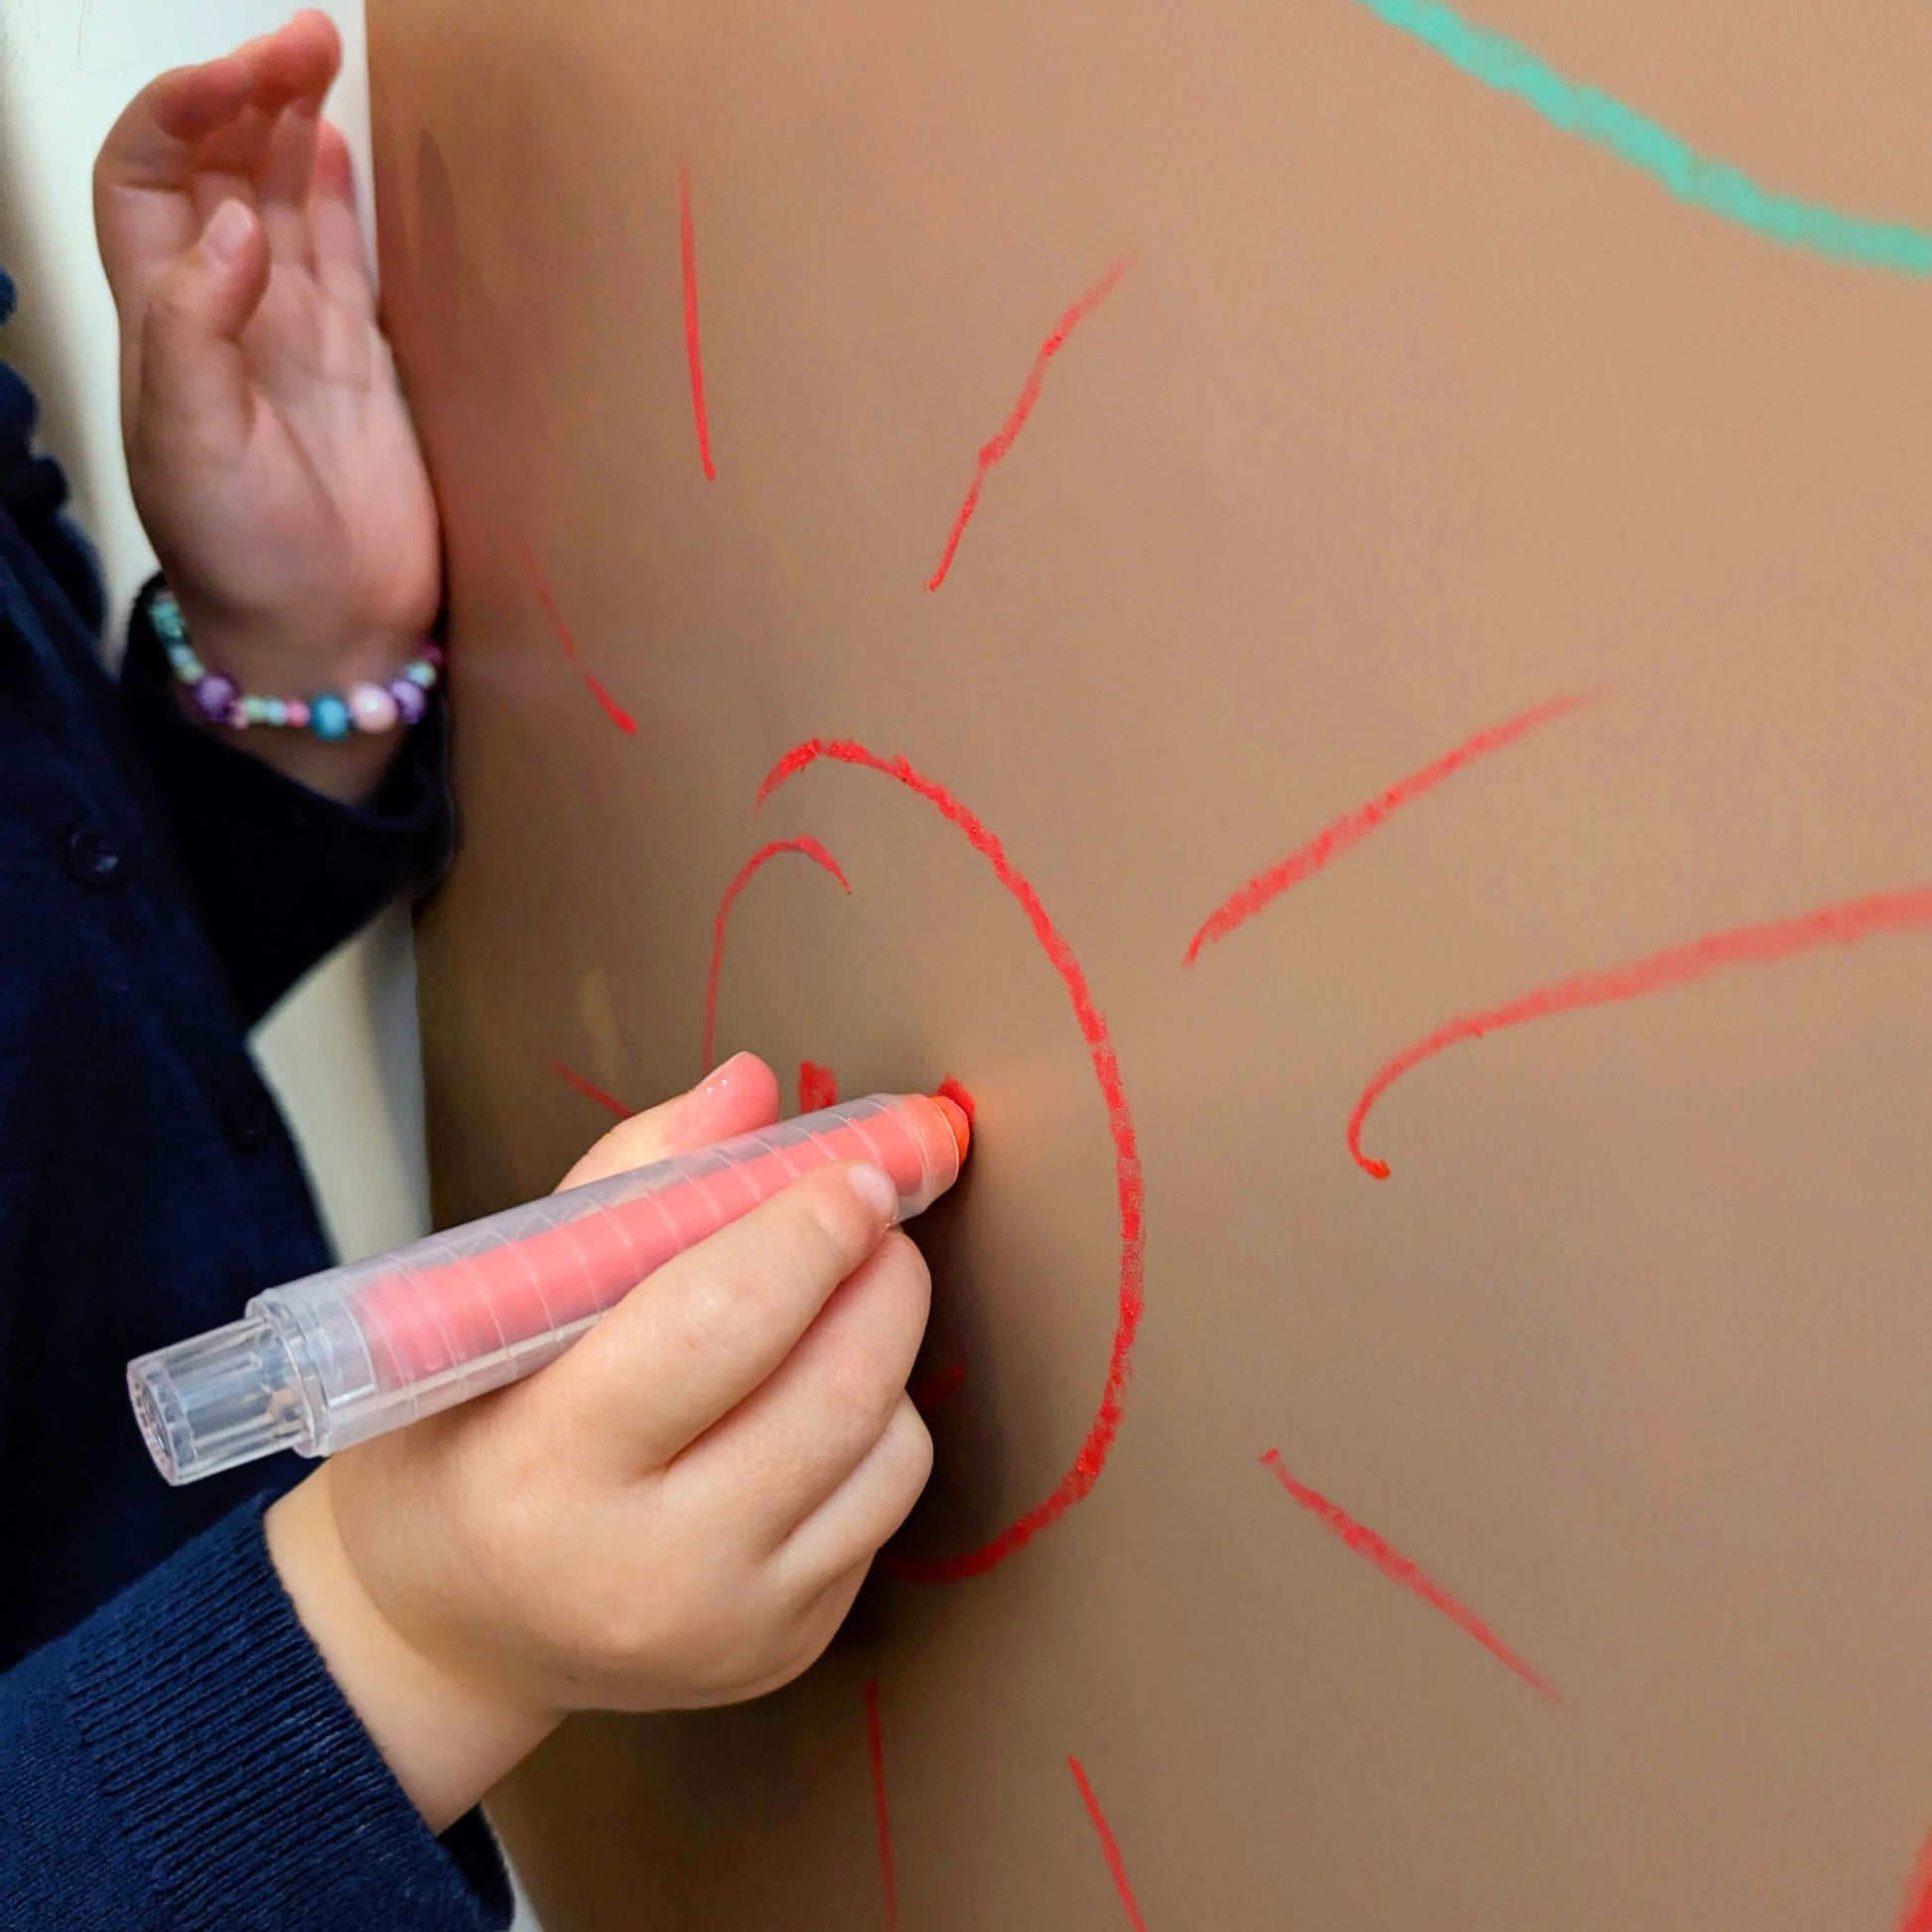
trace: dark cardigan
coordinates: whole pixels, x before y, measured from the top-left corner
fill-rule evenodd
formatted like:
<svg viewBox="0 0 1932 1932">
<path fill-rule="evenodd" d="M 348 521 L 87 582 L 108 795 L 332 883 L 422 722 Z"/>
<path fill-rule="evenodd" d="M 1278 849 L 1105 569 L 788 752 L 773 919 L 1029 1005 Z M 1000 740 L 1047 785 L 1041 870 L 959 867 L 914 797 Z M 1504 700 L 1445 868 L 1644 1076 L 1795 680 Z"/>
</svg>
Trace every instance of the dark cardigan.
<svg viewBox="0 0 1932 1932">
<path fill-rule="evenodd" d="M 0 363 L 0 1921 L 9 1927 L 119 1932 L 121 1928 L 486 1928 L 508 1920 L 507 1886 L 484 1829 L 474 1817 L 438 1841 L 405 1799 L 304 1635 L 262 1548 L 261 1507 L 309 1466 L 288 1455 L 179 1490 L 165 1486 L 142 1449 L 123 1390 L 128 1357 L 235 1317 L 250 1292 L 327 1266 L 329 1255 L 296 1147 L 248 1051 L 246 1032 L 301 975 L 395 895 L 434 876 L 449 844 L 441 706 L 412 735 L 379 798 L 359 811 L 326 800 L 182 720 L 140 609 L 118 682 L 95 655 L 103 603 L 90 556 L 60 515 L 66 487 L 57 466 L 30 450 L 35 403 L 19 377 Z"/>
</svg>

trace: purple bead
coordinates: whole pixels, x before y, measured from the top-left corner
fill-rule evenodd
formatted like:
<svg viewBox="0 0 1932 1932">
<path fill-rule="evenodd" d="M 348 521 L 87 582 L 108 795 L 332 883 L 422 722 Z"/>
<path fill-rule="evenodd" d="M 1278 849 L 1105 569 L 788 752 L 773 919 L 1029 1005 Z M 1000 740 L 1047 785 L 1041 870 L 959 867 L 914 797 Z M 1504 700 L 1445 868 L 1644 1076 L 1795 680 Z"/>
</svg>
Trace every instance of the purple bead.
<svg viewBox="0 0 1932 1932">
<path fill-rule="evenodd" d="M 217 673 L 207 673 L 192 687 L 192 701 L 202 716 L 211 722 L 227 722 L 239 696 L 238 688 L 232 680 Z"/>
<path fill-rule="evenodd" d="M 421 721 L 428 708 L 428 695 L 422 687 L 405 678 L 397 678 L 388 687 L 388 694 L 394 701 L 398 717 L 405 726 L 412 726 Z"/>
</svg>

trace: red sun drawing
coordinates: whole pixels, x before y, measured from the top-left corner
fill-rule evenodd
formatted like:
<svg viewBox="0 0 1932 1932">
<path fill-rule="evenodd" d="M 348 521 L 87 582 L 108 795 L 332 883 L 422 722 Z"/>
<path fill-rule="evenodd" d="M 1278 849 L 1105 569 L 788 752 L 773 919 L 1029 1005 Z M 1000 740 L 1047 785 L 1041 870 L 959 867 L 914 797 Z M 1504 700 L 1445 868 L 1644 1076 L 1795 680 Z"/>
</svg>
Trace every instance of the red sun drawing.
<svg viewBox="0 0 1932 1932">
<path fill-rule="evenodd" d="M 1064 997 L 1066 1016 L 1092 1067 L 1096 1124 L 1104 1124 L 1113 1155 L 1112 1346 L 1092 1367 L 1092 1408 L 1069 1424 L 1060 1474 L 990 1536 L 942 1558 L 888 1557 L 887 1570 L 904 1583 L 961 1585 L 1017 1558 L 1096 1489 L 1125 1426 L 1144 1309 L 1148 1195 L 1135 1113 L 1103 1006 L 1066 928 L 1054 917 L 1001 834 L 909 752 L 837 737 L 813 737 L 780 749 L 747 808 L 747 858 L 720 887 L 703 997 L 702 1061 L 713 1062 L 734 906 L 766 866 L 805 864 L 845 897 L 880 887 L 851 879 L 837 855 L 795 822 L 810 811 L 803 781 L 888 783 L 969 847 L 1007 897 Z M 1363 1146 L 1370 1114 L 1398 1083 L 1455 1045 L 1598 1006 L 1680 993 L 1716 976 L 1770 967 L 1823 947 L 1846 949 L 1887 936 L 1932 930 L 1932 885 L 1907 883 L 1808 908 L 1766 907 L 1758 920 L 1702 934 L 1641 937 L 1626 957 L 1458 1014 L 1364 1072 L 1354 1109 L 1334 1123 L 1337 1169 L 1353 1184 L 1390 1178 L 1392 1163 Z M 1283 903 L 1404 814 L 1425 811 L 1442 788 L 1480 784 L 1492 761 L 1522 759 L 1547 737 L 1587 730 L 1606 692 L 1527 692 L 1519 709 L 1495 721 L 1467 720 L 1465 736 L 1444 747 L 1417 746 L 1415 766 L 1399 774 L 1365 772 L 1353 804 L 1271 858 L 1203 910 L 1188 936 L 1175 935 L 1176 972 L 1198 981 L 1215 972 L 1219 950 L 1256 920 L 1290 917 Z M 1571 1711 L 1556 1683 L 1499 1633 L 1508 1623 L 1465 1602 L 1446 1577 L 1453 1557 L 1428 1567 L 1353 1515 L 1305 1469 L 1291 1470 L 1277 1449 L 1256 1449 L 1261 1463 L 1292 1506 L 1283 1531 L 1311 1536 L 1317 1527 L 1442 1623 L 1445 1643 L 1478 1645 L 1497 1668 L 1498 1695 L 1536 1693 L 1552 1723 Z M 1104 320 L 1131 264 L 1121 256 L 1077 293 L 1042 340 L 1008 415 L 978 452 L 964 498 L 919 581 L 938 595 L 971 551 L 975 521 L 996 514 L 1000 465 L 1024 460 L 1025 436 L 1047 433 L 1053 365 Z M 699 481 L 714 481 L 733 459 L 706 392 L 700 319 L 698 202 L 690 172 L 679 169 L 675 200 L 681 291 Z M 867 1681 L 863 1721 L 886 1926 L 898 1926 L 901 1876 L 895 1860 L 890 1792 L 889 1688 Z M 525 550 L 532 591 L 567 662 L 612 726 L 629 736 L 634 718 L 586 661 L 556 597 Z M 1129 1876 L 1130 1851 L 1117 1841 L 1081 1758 L 1065 1761 L 1129 1927 L 1147 1924 Z M 1899 1932 L 1932 1932 L 1932 1841 L 1912 1879 Z M 806 1059 L 797 1069 L 797 1104 L 807 1111 L 838 1099 L 837 1068 Z M 928 1414 L 974 1373 L 970 1361 L 952 1360 L 932 1371 L 912 1392 Z M 594 1105 L 621 1112 L 622 1102 L 556 1061 L 552 1069 Z M 795 814 L 793 829 L 758 842 L 753 825 L 782 798 Z M 1377 1131 L 1399 1142 L 1400 1114 L 1392 1102 Z M 972 1093 L 955 1078 L 945 1089 L 971 1112 Z"/>
<path fill-rule="evenodd" d="M 1113 1150 L 1118 1243 L 1115 1327 L 1110 1355 L 1098 1379 L 1097 1407 L 1062 1475 L 1049 1491 L 978 1546 L 944 1559 L 887 1558 L 890 1573 L 911 1582 L 952 1583 L 983 1574 L 1009 1559 L 1090 1493 L 1107 1463 L 1122 1423 L 1124 1401 L 1144 1306 L 1144 1184 L 1133 1115 L 1109 1028 L 1069 942 L 997 835 L 944 785 L 900 757 L 887 757 L 853 741 L 812 739 L 785 751 L 765 777 L 753 804 L 760 810 L 778 789 L 820 762 L 872 772 L 901 786 L 930 807 L 965 839 L 1016 904 L 1047 965 L 1060 982 L 1091 1065 Z M 759 847 L 727 888 L 717 915 L 702 1057 L 708 1065 L 715 1052 L 716 1010 L 731 909 L 742 890 L 764 864 L 784 851 L 801 852 L 851 890 L 836 861 L 814 840 L 799 838 Z M 808 1080 L 821 1095 L 832 1078 L 825 1068 L 801 1075 L 801 1105 Z"/>
</svg>

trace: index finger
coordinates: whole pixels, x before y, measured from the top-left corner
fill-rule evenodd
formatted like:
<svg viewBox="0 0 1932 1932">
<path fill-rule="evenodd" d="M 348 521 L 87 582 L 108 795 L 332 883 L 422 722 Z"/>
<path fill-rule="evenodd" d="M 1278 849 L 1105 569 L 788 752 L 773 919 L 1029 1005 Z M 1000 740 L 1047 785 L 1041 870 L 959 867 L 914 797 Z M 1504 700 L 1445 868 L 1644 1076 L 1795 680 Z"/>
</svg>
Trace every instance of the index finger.
<svg viewBox="0 0 1932 1932">
<path fill-rule="evenodd" d="M 100 147 L 93 174 L 94 220 L 104 253 L 126 250 L 131 209 L 142 209 L 141 245 L 150 256 L 167 259 L 194 245 L 201 223 L 190 193 L 200 143 L 210 133 L 233 122 L 250 103 L 254 79 L 247 65 L 233 56 L 199 66 L 170 70 L 141 90 L 119 116 Z"/>
<path fill-rule="evenodd" d="M 327 17 L 311 12 L 221 58 L 166 71 L 143 88 L 120 114 L 101 145 L 93 173 L 96 225 L 111 231 L 117 206 L 135 197 L 158 227 L 143 236 L 146 245 L 174 254 L 193 244 L 201 225 L 191 193 L 198 173 L 214 164 L 230 169 L 250 161 L 264 124 L 287 101 L 326 89 L 340 59 L 340 39 Z M 239 142 L 247 153 L 223 154 L 219 148 Z"/>
<path fill-rule="evenodd" d="M 813 1172 L 659 1269 L 569 1351 L 527 1385 L 528 1397 L 568 1419 L 592 1462 L 628 1476 L 662 1468 L 776 1371 L 836 1290 L 872 1253 L 897 1218 L 897 1192 L 885 1170 L 858 1163 Z"/>
</svg>

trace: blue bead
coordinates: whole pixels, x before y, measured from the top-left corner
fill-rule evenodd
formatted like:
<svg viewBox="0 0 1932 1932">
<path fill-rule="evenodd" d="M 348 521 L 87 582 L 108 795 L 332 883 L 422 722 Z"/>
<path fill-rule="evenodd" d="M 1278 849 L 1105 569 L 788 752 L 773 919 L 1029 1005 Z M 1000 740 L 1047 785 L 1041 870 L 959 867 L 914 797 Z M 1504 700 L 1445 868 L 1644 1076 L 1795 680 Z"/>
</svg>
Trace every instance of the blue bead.
<svg viewBox="0 0 1932 1932">
<path fill-rule="evenodd" d="M 270 698 L 265 701 L 265 709 L 263 722 L 272 727 L 281 727 L 287 724 L 287 702 L 278 698 Z"/>
<path fill-rule="evenodd" d="M 352 727 L 351 715 L 345 700 L 334 693 L 320 693 L 310 700 L 310 729 L 314 736 L 326 742 L 339 742 L 348 737 Z"/>
</svg>

